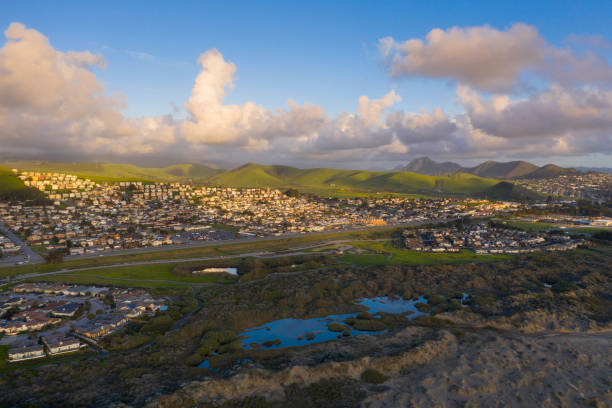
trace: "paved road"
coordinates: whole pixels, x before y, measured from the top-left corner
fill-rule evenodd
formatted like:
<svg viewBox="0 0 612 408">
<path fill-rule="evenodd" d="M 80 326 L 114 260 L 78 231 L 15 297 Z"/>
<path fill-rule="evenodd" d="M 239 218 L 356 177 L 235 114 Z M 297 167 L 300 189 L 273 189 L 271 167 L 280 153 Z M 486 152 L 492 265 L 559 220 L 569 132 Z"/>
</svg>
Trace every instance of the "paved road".
<svg viewBox="0 0 612 408">
<path fill-rule="evenodd" d="M 66 261 L 79 259 L 94 258 L 104 256 L 114 256 L 134 254 L 145 253 L 161 252 L 179 249 L 207 247 L 212 246 L 221 246 L 235 244 L 277 240 L 300 237 L 313 236 L 357 231 L 385 229 L 419 225 L 424 222 L 417 222 L 405 223 L 380 226 L 368 226 L 348 228 L 337 230 L 330 230 L 317 232 L 303 233 L 290 233 L 271 236 L 252 238 L 240 238 L 224 240 L 206 241 L 189 241 L 185 244 L 173 245 L 166 245 L 158 247 L 147 247 L 128 249 L 110 250 L 97 253 L 69 256 L 63 257 Z"/>
<path fill-rule="evenodd" d="M 25 274 L 17 276 L 10 281 L 13 283 L 32 278 L 39 277 L 62 274 L 70 274 L 76 272 L 134 266 L 152 265 L 157 264 L 178 263 L 221 260 L 248 257 L 275 258 L 305 255 L 323 255 L 335 252 L 336 250 L 316 252 L 302 252 L 306 249 L 310 249 L 324 246 L 349 242 L 349 240 L 337 240 L 314 244 L 307 247 L 301 247 L 299 252 L 290 252 L 279 254 L 272 254 L 268 252 L 254 252 L 223 256 L 211 257 L 200 257 L 176 259 L 169 259 L 144 261 L 97 266 L 69 269 L 65 269 L 57 271 Z M 191 282 L 185 282 L 161 280 L 147 280 L 153 282 L 182 283 L 193 285 Z M 112 278 L 119 280 L 133 281 L 142 279 L 130 279 Z"/>
<path fill-rule="evenodd" d="M 0 221 L 0 231 L 10 239 L 15 245 L 19 245 L 25 255 L 30 257 L 29 263 L 39 263 L 44 262 L 44 259 L 38 254 L 34 252 L 31 248 L 21 241 L 21 239 L 14 234 L 9 228 L 5 226 L 5 224 Z M 11 261 L 11 265 L 14 265 L 14 261 Z"/>
</svg>

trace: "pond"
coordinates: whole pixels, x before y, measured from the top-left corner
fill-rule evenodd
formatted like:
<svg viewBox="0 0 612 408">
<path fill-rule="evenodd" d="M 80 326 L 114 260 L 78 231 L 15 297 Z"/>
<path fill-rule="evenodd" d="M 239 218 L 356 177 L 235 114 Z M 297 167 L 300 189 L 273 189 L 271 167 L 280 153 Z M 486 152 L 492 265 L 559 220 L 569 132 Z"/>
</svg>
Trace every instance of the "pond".
<svg viewBox="0 0 612 408">
<path fill-rule="evenodd" d="M 342 335 L 341 331 L 331 331 L 328 326 L 333 323 L 342 324 L 352 336 L 362 334 L 372 335 L 380 332 L 358 330 L 343 323 L 347 318 L 356 317 L 358 313 L 345 314 L 331 315 L 323 317 L 307 319 L 298 319 L 290 318 L 277 320 L 266 324 L 248 329 L 241 333 L 242 342 L 245 349 L 253 348 L 255 342 L 263 348 L 278 348 L 304 345 L 323 342 L 335 339 Z M 417 311 L 416 303 L 428 303 L 422 296 L 415 300 L 393 299 L 382 297 L 361 299 L 354 303 L 368 307 L 367 312 L 374 314 L 380 312 L 398 314 L 406 313 L 412 318 L 427 314 Z M 275 340 L 280 340 L 280 343 L 272 344 Z"/>
<path fill-rule="evenodd" d="M 244 349 L 260 348 L 265 349 L 273 349 L 319 343 L 336 339 L 343 336 L 342 330 L 338 331 L 330 330 L 330 325 L 335 324 L 344 326 L 345 335 L 353 336 L 362 334 L 373 335 L 385 333 L 385 331 L 372 331 L 358 330 L 349 325 L 345 324 L 345 319 L 357 317 L 358 313 L 347 313 L 308 319 L 298 319 L 290 318 L 278 320 L 245 330 L 240 335 Z M 414 300 L 407 300 L 400 298 L 391 299 L 387 297 L 365 298 L 354 302 L 368 308 L 367 312 L 372 314 L 379 313 L 403 314 L 410 319 L 429 314 L 420 312 L 415 306 L 419 303 L 428 303 L 422 295 Z M 209 360 L 205 360 L 198 366 L 210 368 Z"/>
</svg>

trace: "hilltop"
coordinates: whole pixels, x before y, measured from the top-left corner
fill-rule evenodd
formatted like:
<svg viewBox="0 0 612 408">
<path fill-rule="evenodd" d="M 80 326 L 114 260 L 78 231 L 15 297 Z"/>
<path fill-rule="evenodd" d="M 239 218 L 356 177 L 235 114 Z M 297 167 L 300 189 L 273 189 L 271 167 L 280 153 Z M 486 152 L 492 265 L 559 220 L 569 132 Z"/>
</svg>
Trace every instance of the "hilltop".
<svg viewBox="0 0 612 408">
<path fill-rule="evenodd" d="M 407 171 L 422 174 L 435 176 L 458 172 L 463 169 L 461 165 L 453 162 L 447 162 L 439 163 L 432 160 L 428 157 L 420 157 L 412 160 L 408 165 L 395 169 L 399 171 Z"/>
<path fill-rule="evenodd" d="M 400 168 L 405 171 L 410 171 L 421 174 L 430 175 L 438 175 L 449 174 L 458 172 L 471 174 L 486 178 L 504 179 L 535 178 L 550 178 L 562 175 L 575 174 L 579 172 L 576 169 L 570 168 L 564 168 L 551 164 L 540 167 L 529 162 L 525 161 L 515 161 L 507 162 L 487 161 L 473 167 L 463 167 L 456 163 L 450 162 L 446 162 L 440 163 L 432 160 L 427 157 L 423 157 L 412 160 L 407 166 Z"/>
</svg>

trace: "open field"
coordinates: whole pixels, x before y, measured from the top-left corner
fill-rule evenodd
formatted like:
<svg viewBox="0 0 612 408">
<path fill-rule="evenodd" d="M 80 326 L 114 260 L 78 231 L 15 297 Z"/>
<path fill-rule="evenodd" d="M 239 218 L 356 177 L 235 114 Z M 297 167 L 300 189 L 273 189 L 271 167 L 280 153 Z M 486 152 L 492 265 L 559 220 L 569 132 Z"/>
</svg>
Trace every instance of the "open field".
<svg viewBox="0 0 612 408">
<path fill-rule="evenodd" d="M 534 222 L 515 220 L 503 220 L 508 226 L 518 228 L 527 231 L 531 232 L 538 231 L 547 231 L 552 229 L 556 227 L 555 224 L 538 222 Z"/>
<path fill-rule="evenodd" d="M 154 261 L 204 257 L 235 256 L 247 253 L 284 251 L 298 246 L 331 240 L 342 239 L 388 238 L 396 228 L 390 227 L 370 230 L 315 234 L 296 237 L 265 240 L 246 240 L 240 243 L 226 244 L 221 243 L 209 246 L 142 253 L 128 254 L 117 256 L 105 256 L 93 258 L 86 258 L 67 261 L 56 264 L 41 264 L 6 267 L 0 268 L 0 277 L 13 276 L 31 273 L 39 273 L 108 265 Z"/>
<path fill-rule="evenodd" d="M 216 275 L 187 277 L 173 274 L 172 271 L 176 265 L 175 263 L 147 265 L 124 267 L 95 269 L 70 273 L 64 273 L 39 277 L 31 280 L 54 281 L 59 281 L 69 283 L 83 283 L 118 286 L 159 287 L 172 286 L 190 284 L 215 283 L 233 283 L 232 278 Z"/>
<path fill-rule="evenodd" d="M 383 242 L 350 242 L 353 246 L 364 250 L 364 253 L 352 253 L 343 255 L 340 259 L 345 262 L 363 266 L 404 264 L 405 265 L 424 265 L 447 264 L 474 262 L 493 262 L 508 259 L 510 255 L 477 255 L 468 250 L 463 250 L 458 253 L 424 253 L 393 247 L 390 241 Z"/>
<path fill-rule="evenodd" d="M 89 348 L 85 348 L 71 353 L 63 354 L 28 360 L 15 362 L 8 362 L 8 346 L 0 345 L 0 375 L 17 370 L 30 369 L 45 365 L 48 365 L 62 363 L 73 361 L 82 360 L 95 354 L 95 352 Z"/>
</svg>

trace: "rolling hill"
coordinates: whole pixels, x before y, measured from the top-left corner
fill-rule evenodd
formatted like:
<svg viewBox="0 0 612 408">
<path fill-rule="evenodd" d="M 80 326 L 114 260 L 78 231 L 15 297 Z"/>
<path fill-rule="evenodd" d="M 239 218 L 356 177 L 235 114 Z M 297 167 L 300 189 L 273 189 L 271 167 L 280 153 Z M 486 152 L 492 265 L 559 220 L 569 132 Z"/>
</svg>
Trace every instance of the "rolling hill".
<svg viewBox="0 0 612 408">
<path fill-rule="evenodd" d="M 434 161 L 427 157 L 421 157 L 413 160 L 407 165 L 396 169 L 399 171 L 406 171 L 429 175 L 440 175 L 458 172 L 463 170 L 462 166 L 453 162 L 447 162 L 439 163 Z"/>
<path fill-rule="evenodd" d="M 147 182 L 162 181 L 170 182 L 175 181 L 181 181 L 189 179 L 206 179 L 224 170 L 209 166 L 193 164 L 179 164 L 173 165 L 163 168 L 148 168 L 127 164 L 101 163 L 71 163 L 36 161 L 12 161 L 10 162 L 4 162 L 3 165 L 23 170 L 49 172 L 61 172 L 73 174 L 83 178 L 88 178 L 96 182 L 109 181 L 109 182 L 126 180 Z"/>
<path fill-rule="evenodd" d="M 517 161 L 505 162 L 487 161 L 476 166 L 472 167 L 463 167 L 456 163 L 450 162 L 439 163 L 432 160 L 427 157 L 422 157 L 413 160 L 406 166 L 401 169 L 405 171 L 412 171 L 416 173 L 430 175 L 438 175 L 449 174 L 458 172 L 467 173 L 486 178 L 506 179 L 533 178 L 549 178 L 561 175 L 576 174 L 577 170 L 570 168 L 564 168 L 551 164 L 540 167 L 525 161 Z"/>
<path fill-rule="evenodd" d="M 372 192 L 390 192 L 416 194 L 469 194 L 483 190 L 497 183 L 497 181 L 461 173 L 443 176 L 430 176 L 407 172 L 382 172 L 355 170 L 341 170 L 324 168 L 306 169 L 299 169 L 287 166 L 267 166 L 251 163 L 235 169 L 218 174 L 207 180 L 211 183 L 237 187 L 246 186 L 266 186 L 278 188 L 297 188 L 305 191 L 320 192 L 338 189 Z"/>
<path fill-rule="evenodd" d="M 472 168 L 466 169 L 466 172 L 484 177 L 488 177 L 502 179 L 510 179 L 523 177 L 537 170 L 538 166 L 525 161 L 500 162 L 492 161 L 487 161 Z"/>
<path fill-rule="evenodd" d="M 344 170 L 325 168 L 302 169 L 286 166 L 249 163 L 231 170 L 224 170 L 205 165 L 187 164 L 178 164 L 162 168 L 146 168 L 133 165 L 105 163 L 95 164 L 82 163 L 24 162 L 7 162 L 10 166 L 23 170 L 70 173 L 97 181 L 134 181 L 193 182 L 198 184 L 219 185 L 237 187 L 267 187 L 283 189 L 294 188 L 307 193 L 342 196 L 353 196 L 391 193 L 427 196 L 452 195 L 459 196 L 475 196 L 486 191 L 500 199 L 504 199 L 504 193 L 509 192 L 511 196 L 517 196 L 513 190 L 504 189 L 500 191 L 490 190 L 500 181 L 462 172 L 433 176 L 404 171 L 380 171 Z M 10 174 L 13 179 L 20 180 Z"/>
<path fill-rule="evenodd" d="M 525 202 L 537 201 L 544 198 L 541 194 L 507 181 L 502 181 L 476 194 L 479 197 L 491 200 L 503 200 Z"/>
</svg>

